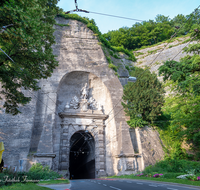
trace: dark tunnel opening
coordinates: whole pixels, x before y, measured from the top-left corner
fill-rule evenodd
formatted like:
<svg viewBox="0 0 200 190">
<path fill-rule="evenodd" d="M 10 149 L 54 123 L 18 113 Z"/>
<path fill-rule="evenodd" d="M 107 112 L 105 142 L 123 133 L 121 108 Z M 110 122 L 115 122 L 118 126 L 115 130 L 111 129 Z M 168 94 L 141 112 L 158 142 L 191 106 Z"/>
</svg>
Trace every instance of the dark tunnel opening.
<svg viewBox="0 0 200 190">
<path fill-rule="evenodd" d="M 77 132 L 71 137 L 70 142 L 70 156 L 69 165 L 70 179 L 88 179 L 95 178 L 95 142 L 93 136 L 88 132 L 82 131 L 78 131 L 80 132 Z"/>
</svg>

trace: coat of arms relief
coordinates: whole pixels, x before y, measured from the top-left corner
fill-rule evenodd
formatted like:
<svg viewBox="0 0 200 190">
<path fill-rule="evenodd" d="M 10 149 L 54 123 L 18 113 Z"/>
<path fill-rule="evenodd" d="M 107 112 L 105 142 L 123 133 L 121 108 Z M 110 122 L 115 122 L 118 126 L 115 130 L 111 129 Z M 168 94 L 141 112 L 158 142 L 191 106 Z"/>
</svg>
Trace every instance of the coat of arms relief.
<svg viewBox="0 0 200 190">
<path fill-rule="evenodd" d="M 82 88 L 80 92 L 81 92 L 80 98 L 79 98 L 76 96 L 73 97 L 69 103 L 68 101 L 65 107 L 65 111 L 67 111 L 69 109 L 80 109 L 85 112 L 87 112 L 89 110 L 98 110 L 102 111 L 103 108 L 101 104 L 97 103 L 97 102 L 93 97 L 89 97 L 89 87 L 88 89 L 87 84 L 86 82 L 83 88 Z"/>
</svg>

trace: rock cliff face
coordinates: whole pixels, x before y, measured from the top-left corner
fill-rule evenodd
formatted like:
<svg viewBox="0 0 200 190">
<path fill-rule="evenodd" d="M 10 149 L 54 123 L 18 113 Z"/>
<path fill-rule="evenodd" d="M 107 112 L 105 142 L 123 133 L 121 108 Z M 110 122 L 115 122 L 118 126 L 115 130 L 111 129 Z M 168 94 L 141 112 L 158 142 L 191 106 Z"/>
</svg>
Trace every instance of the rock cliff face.
<svg viewBox="0 0 200 190">
<path fill-rule="evenodd" d="M 95 145 L 87 146 L 87 152 L 93 154 L 85 160 L 88 163 L 82 162 L 82 168 L 86 167 L 91 162 L 88 172 L 94 174 L 94 177 L 117 174 L 118 172 L 117 163 L 121 161 L 121 172 L 125 174 L 137 172 L 132 166 L 136 161 L 128 126 L 125 120 L 125 115 L 121 103 L 121 99 L 123 92 L 123 88 L 118 78 L 115 74 L 113 70 L 108 67 L 108 63 L 96 36 L 85 24 L 75 20 L 68 20 L 60 17 L 55 19 L 59 25 L 55 25 L 55 34 L 56 43 L 53 47 L 53 52 L 57 57 L 59 65 L 54 71 L 51 77 L 46 80 L 41 80 L 37 83 L 41 88 L 41 90 L 33 94 L 26 91 L 27 96 L 32 96 L 33 98 L 30 104 L 20 109 L 22 113 L 17 116 L 6 115 L 3 110 L 0 116 L 0 140 L 5 143 L 5 150 L 3 158 L 6 165 L 19 169 L 19 160 L 23 160 L 23 170 L 28 170 L 33 163 L 39 162 L 65 174 L 69 177 L 71 153 L 72 140 L 79 140 L 74 138 L 78 137 L 77 132 L 84 135 L 88 132 L 94 139 Z M 89 112 L 78 109 L 72 110 L 76 113 L 65 113 L 65 108 L 72 98 L 76 96 L 80 99 L 80 92 L 86 82 L 89 89 L 89 96 L 95 99 L 103 108 L 101 113 Z M 93 127 L 98 125 L 98 129 Z M 118 155 L 123 151 L 123 155 Z M 130 161 L 131 166 L 127 165 Z M 4 104 L 2 100 L 1 107 Z M 117 141 L 121 139 L 120 143 Z"/>
<path fill-rule="evenodd" d="M 159 45 L 143 49 L 133 52 L 137 59 L 137 62 L 134 64 L 135 66 L 143 68 L 148 67 L 151 71 L 152 72 L 158 73 L 158 68 L 162 65 L 164 61 L 171 60 L 179 61 L 180 59 L 187 55 L 184 51 L 183 53 L 183 48 L 187 46 L 188 44 L 197 43 L 195 42 L 190 43 L 190 41 L 189 37 L 185 36 L 187 37 L 183 37 L 177 38 L 172 42 L 168 44 L 166 41 L 166 43 L 162 43 Z M 157 77 L 161 80 L 163 78 L 161 77 Z M 165 46 L 165 48 L 162 52 L 162 50 Z"/>
<path fill-rule="evenodd" d="M 90 172 L 95 177 L 118 174 L 130 174 L 143 170 L 145 166 L 155 163 L 155 160 L 161 159 L 163 155 L 162 148 L 157 133 L 148 128 L 129 131 L 129 127 L 126 122 L 126 118 L 121 103 L 121 98 L 123 94 L 123 89 L 122 84 L 126 83 L 128 75 L 125 65 L 133 66 L 125 55 L 119 55 L 121 59 L 112 60 L 117 65 L 122 65 L 118 69 L 120 80 L 115 74 L 113 70 L 108 67 L 108 63 L 96 36 L 85 24 L 75 20 L 67 20 L 60 17 L 56 19 L 58 25 L 55 25 L 55 34 L 56 43 L 53 47 L 53 51 L 59 61 L 59 65 L 54 71 L 51 77 L 46 80 L 40 80 L 38 83 L 42 90 L 32 93 L 24 90 L 25 95 L 33 97 L 31 103 L 20 109 L 22 113 L 16 116 L 12 116 L 4 113 L 3 108 L 0 115 L 0 140 L 5 143 L 5 150 L 3 157 L 5 164 L 19 169 L 19 160 L 23 160 L 23 170 L 28 170 L 33 163 L 39 162 L 44 165 L 48 165 L 53 169 L 69 176 L 70 166 L 72 162 L 71 158 L 72 144 L 78 140 L 82 134 L 87 140 L 86 132 L 93 136 L 93 144 L 87 145 L 87 152 L 92 154 L 79 166 L 85 168 L 90 168 L 87 175 L 90 176 Z M 89 111 L 80 109 L 75 109 L 69 108 L 67 113 L 65 108 L 75 96 L 80 98 L 80 92 L 86 82 L 89 89 L 89 96 L 95 99 L 99 105 L 104 106 L 102 110 Z M 3 104 L 1 100 L 1 109 Z"/>
</svg>

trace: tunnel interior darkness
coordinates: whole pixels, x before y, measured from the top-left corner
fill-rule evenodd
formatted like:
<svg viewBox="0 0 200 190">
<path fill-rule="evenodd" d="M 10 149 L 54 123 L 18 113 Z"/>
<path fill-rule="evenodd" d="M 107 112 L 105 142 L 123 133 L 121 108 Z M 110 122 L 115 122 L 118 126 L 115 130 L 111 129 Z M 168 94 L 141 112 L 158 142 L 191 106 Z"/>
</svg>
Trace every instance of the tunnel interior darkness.
<svg viewBox="0 0 200 190">
<path fill-rule="evenodd" d="M 70 179 L 88 179 L 95 178 L 95 142 L 93 136 L 88 132 L 83 131 L 79 131 L 75 133 L 74 133 L 70 140 L 70 156 L 69 165 Z"/>
</svg>

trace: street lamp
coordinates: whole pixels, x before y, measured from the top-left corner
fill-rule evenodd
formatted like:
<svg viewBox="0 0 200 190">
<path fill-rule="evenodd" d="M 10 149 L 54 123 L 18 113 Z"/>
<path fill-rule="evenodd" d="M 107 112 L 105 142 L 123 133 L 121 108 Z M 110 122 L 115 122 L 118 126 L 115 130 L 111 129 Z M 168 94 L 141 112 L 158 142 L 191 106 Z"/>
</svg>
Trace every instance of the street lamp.
<svg viewBox="0 0 200 190">
<path fill-rule="evenodd" d="M 136 82 L 137 78 L 135 77 L 133 77 L 129 76 L 128 81 L 129 82 Z"/>
</svg>

